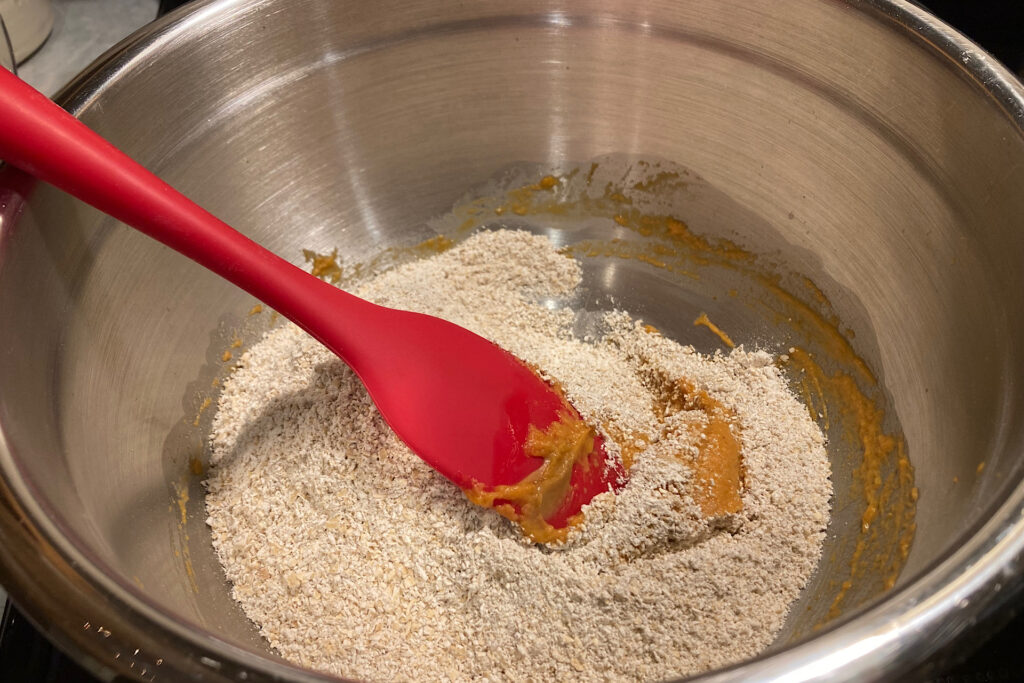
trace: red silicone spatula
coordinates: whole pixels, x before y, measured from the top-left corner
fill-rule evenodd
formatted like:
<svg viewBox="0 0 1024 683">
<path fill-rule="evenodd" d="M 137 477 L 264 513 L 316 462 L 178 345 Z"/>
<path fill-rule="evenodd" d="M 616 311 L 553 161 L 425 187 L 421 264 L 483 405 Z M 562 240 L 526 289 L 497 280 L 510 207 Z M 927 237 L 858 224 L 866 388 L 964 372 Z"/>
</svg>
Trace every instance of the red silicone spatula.
<svg viewBox="0 0 1024 683">
<path fill-rule="evenodd" d="M 161 242 L 234 283 L 299 325 L 356 370 L 384 418 L 405 443 L 429 464 L 462 488 L 514 485 L 539 467 L 542 461 L 523 452 L 530 425 L 543 430 L 556 420 L 565 403 L 562 398 L 523 363 L 486 339 L 435 317 L 377 306 L 327 284 L 269 252 L 187 199 L 8 71 L 0 68 L 0 158 L 40 179 L 54 185 Z M 618 461 L 607 456 L 598 437 L 591 455 L 574 466 L 570 488 L 559 508 L 545 520 L 555 527 L 563 527 L 596 494 L 619 487 L 623 474 Z"/>
</svg>

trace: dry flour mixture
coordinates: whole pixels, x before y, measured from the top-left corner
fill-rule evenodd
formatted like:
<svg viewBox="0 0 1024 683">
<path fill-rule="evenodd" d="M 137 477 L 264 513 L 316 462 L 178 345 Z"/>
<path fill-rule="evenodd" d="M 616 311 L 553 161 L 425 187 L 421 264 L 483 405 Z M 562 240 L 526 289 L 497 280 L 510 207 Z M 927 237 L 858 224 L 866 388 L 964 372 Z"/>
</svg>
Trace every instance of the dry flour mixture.
<svg viewBox="0 0 1024 683">
<path fill-rule="evenodd" d="M 648 680 L 696 673 L 755 655 L 770 643 L 818 561 L 829 517 L 830 479 L 822 435 L 765 352 L 737 349 L 726 355 L 703 356 L 616 310 L 604 315 L 602 335 L 582 340 L 573 334 L 574 311 L 550 303 L 568 297 L 580 283 L 580 265 L 542 237 L 518 231 L 481 232 L 443 254 L 395 268 L 362 284 L 355 293 L 382 304 L 441 316 L 488 337 L 559 382 L 582 415 L 608 437 L 609 450 L 632 462 L 629 484 L 617 495 L 599 495 L 560 548 L 534 545 L 510 522 L 469 502 L 462 492 L 418 459 L 389 430 L 349 368 L 293 325 L 276 328 L 243 356 L 219 399 L 206 501 L 214 544 L 237 601 L 281 656 L 305 666 L 342 676 L 381 680 Z M 732 443 L 739 467 L 709 468 L 707 460 L 727 458 Z"/>
</svg>

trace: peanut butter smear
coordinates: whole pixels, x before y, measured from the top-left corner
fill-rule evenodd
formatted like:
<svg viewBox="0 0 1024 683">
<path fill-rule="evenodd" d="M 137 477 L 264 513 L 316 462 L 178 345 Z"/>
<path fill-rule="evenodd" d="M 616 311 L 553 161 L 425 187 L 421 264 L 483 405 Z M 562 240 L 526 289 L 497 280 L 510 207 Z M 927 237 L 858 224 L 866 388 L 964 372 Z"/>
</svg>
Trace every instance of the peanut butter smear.
<svg viewBox="0 0 1024 683">
<path fill-rule="evenodd" d="M 697 447 L 697 454 L 679 453 L 675 456 L 691 467 L 694 479 L 691 493 L 703 516 L 709 518 L 737 513 L 742 510 L 743 470 L 741 445 L 733 432 L 736 419 L 734 413 L 705 391 L 698 391 L 688 380 L 680 379 L 669 385 L 661 398 L 660 407 L 662 414 L 666 416 L 682 411 L 700 411 L 700 419 L 690 423 L 689 430 Z"/>
<path fill-rule="evenodd" d="M 562 543 L 566 540 L 570 527 L 582 521 L 582 513 L 573 516 L 565 528 L 557 528 L 545 521 L 556 512 L 568 494 L 573 470 L 577 463 L 585 462 L 594 449 L 596 433 L 594 429 L 585 423 L 574 410 L 567 406 L 560 411 L 558 419 L 542 430 L 531 424 L 524 448 L 526 455 L 545 460 L 540 467 L 516 484 L 499 486 L 487 491 L 478 483 L 473 488 L 464 490 L 469 501 L 484 507 L 493 507 L 499 514 L 519 524 L 527 536 L 537 543 Z"/>
</svg>

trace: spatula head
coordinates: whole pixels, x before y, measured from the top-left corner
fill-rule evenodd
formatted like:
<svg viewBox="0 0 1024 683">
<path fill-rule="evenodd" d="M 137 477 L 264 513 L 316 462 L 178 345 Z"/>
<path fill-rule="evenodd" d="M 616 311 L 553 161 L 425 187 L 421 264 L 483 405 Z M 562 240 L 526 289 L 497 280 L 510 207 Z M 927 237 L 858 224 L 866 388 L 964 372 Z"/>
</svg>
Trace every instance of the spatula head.
<svg viewBox="0 0 1024 683">
<path fill-rule="evenodd" d="M 485 488 L 517 484 L 543 464 L 541 459 L 527 455 L 524 449 L 531 426 L 544 431 L 567 406 L 561 394 L 515 356 L 478 335 L 439 318 L 409 312 L 380 309 L 372 328 L 386 330 L 377 343 L 358 349 L 334 350 L 347 359 L 362 379 L 382 415 L 396 433 L 421 458 L 462 489 Z M 620 461 L 608 455 L 599 435 L 589 456 L 574 467 L 569 491 L 560 507 L 545 520 L 554 527 L 562 527 L 597 494 L 620 488 L 626 477 Z"/>
</svg>

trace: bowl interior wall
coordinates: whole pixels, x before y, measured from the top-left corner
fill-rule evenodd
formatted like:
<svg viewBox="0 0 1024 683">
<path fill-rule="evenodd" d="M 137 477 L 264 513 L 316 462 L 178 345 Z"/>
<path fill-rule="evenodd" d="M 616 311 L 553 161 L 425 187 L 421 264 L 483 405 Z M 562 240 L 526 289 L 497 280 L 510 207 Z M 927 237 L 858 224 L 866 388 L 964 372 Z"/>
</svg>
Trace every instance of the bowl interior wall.
<svg viewBox="0 0 1024 683">
<path fill-rule="evenodd" d="M 565 165 L 615 152 L 670 160 L 694 170 L 716 192 L 690 224 L 698 233 L 734 239 L 816 280 L 856 335 L 854 344 L 879 374 L 904 430 L 920 491 L 917 537 L 902 580 L 917 574 L 958 545 L 1021 477 L 1017 338 L 1024 323 L 1008 292 L 1021 292 L 1023 148 L 1019 130 L 957 67 L 864 10 L 820 2 L 722 4 L 650 2 L 628 8 L 592 3 L 558 14 L 529 1 L 501 13 L 443 3 L 403 3 L 402 13 L 338 3 L 278 1 L 230 5 L 209 14 L 203 37 L 185 31 L 102 87 L 81 110 L 82 119 L 214 213 L 287 259 L 302 263 L 302 249 L 338 250 L 346 264 L 364 261 L 388 247 L 412 245 L 435 233 L 429 221 L 449 210 L 466 191 L 515 163 Z M 227 369 L 220 356 L 235 335 L 254 342 L 262 324 L 246 315 L 255 301 L 184 258 L 52 190 L 39 186 L 19 224 L 5 231 L 0 256 L 0 309 L 10 323 L 0 364 L 2 420 L 21 473 L 78 543 L 130 590 L 138 590 L 164 609 L 231 641 L 261 649 L 255 630 L 233 604 L 203 523 L 202 490 L 188 463 L 201 454 L 212 411 L 199 408 Z M 586 265 L 592 295 L 609 296 L 680 335 L 689 334 L 695 313 L 706 310 L 741 341 L 770 345 L 772 325 L 639 264 L 619 265 L 617 278 L 600 277 L 610 266 L 596 260 Z M 809 587 L 787 626 L 786 637 L 805 633 L 820 620 L 835 590 L 825 572 Z M 829 544 L 857 532 L 857 514 L 837 508 Z M 835 461 L 836 482 L 848 482 L 855 462 Z M 857 593 L 855 605 L 877 596 Z"/>
</svg>

